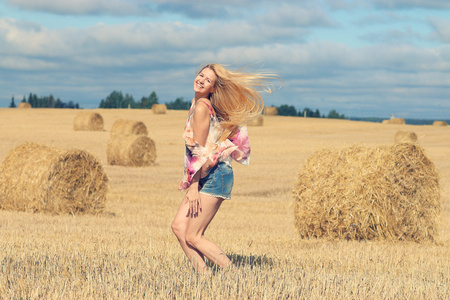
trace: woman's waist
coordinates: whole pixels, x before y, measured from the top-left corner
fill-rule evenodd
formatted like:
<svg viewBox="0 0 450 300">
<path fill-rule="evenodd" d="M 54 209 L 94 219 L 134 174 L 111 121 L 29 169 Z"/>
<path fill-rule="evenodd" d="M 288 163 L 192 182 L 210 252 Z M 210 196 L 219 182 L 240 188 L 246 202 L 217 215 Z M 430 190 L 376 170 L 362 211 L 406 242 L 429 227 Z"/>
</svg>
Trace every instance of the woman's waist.
<svg viewBox="0 0 450 300">
<path fill-rule="evenodd" d="M 201 170 L 201 178 L 203 178 L 207 176 L 211 171 L 212 170 L 217 168 L 230 167 L 231 169 L 231 163 L 232 159 L 230 157 L 226 157 L 224 158 L 219 158 L 217 162 L 213 165 L 209 165 L 209 166 L 204 165 Z"/>
</svg>

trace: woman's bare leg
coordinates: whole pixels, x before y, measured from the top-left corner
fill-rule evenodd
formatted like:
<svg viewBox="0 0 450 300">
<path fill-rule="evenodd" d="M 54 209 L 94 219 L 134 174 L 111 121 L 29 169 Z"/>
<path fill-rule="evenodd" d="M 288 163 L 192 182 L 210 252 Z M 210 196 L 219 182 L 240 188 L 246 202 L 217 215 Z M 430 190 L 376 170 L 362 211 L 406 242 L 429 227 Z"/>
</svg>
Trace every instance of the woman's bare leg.
<svg viewBox="0 0 450 300">
<path fill-rule="evenodd" d="M 222 249 L 207 239 L 203 234 L 220 207 L 223 199 L 200 194 L 202 205 L 202 209 L 197 216 L 188 215 L 189 207 L 189 203 L 187 203 L 183 200 L 172 224 L 172 229 L 178 239 L 183 250 L 198 272 L 202 273 L 207 271 L 204 256 L 221 267 L 226 267 L 232 264 L 231 262 Z"/>
<path fill-rule="evenodd" d="M 194 267 L 198 272 L 202 272 L 206 270 L 206 265 L 204 257 L 201 253 L 191 246 L 186 243 L 186 234 L 188 221 L 190 217 L 187 216 L 189 209 L 189 202 L 185 203 L 184 199 L 183 199 L 178 211 L 171 226 L 172 230 L 176 236 L 183 250 L 188 258 L 192 263 Z"/>
<path fill-rule="evenodd" d="M 200 194 L 202 206 L 202 210 L 198 214 L 198 216 L 194 217 L 189 216 L 188 219 L 186 231 L 186 243 L 197 250 L 211 261 L 223 268 L 231 265 L 231 262 L 222 249 L 204 236 L 204 232 L 222 204 L 223 199 L 205 195 L 204 194 Z"/>
</svg>

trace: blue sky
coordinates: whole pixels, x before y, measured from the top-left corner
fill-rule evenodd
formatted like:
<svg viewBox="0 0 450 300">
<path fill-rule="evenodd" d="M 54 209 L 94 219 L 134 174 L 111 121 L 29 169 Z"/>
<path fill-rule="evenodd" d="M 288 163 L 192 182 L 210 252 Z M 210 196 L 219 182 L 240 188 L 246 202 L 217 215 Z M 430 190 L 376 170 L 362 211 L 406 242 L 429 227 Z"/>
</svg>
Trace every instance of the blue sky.
<svg viewBox="0 0 450 300">
<path fill-rule="evenodd" d="M 193 97 L 192 82 L 199 64 L 214 62 L 225 64 L 235 69 L 246 67 L 277 73 L 283 78 L 285 84 L 275 83 L 275 93 L 265 96 L 266 105 L 292 105 L 301 110 L 307 107 L 325 114 L 334 109 L 350 117 L 390 117 L 391 113 L 404 118 L 450 119 L 450 1 L 428 0 L 321 0 L 263 1 L 245 0 L 211 1 L 155 0 L 82 0 L 64 1 L 42 0 L 0 0 L 0 107 L 8 107 L 14 94 L 17 103 L 31 92 L 40 96 L 54 95 L 65 102 L 75 101 L 85 108 L 94 108 L 114 90 L 130 94 L 137 100 L 155 90 L 161 103 L 173 101 L 180 96 L 189 101 Z"/>
</svg>

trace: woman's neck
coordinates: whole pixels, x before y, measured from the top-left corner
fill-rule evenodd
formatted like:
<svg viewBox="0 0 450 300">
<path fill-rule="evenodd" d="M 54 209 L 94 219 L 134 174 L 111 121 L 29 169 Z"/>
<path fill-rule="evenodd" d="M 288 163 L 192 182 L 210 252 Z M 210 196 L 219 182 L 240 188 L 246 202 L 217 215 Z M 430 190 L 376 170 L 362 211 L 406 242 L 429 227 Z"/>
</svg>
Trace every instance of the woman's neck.
<svg viewBox="0 0 450 300">
<path fill-rule="evenodd" d="M 210 97 L 209 93 L 208 95 L 197 93 L 195 93 L 194 100 L 196 102 L 200 99 L 204 98 L 209 99 L 209 95 Z"/>
</svg>

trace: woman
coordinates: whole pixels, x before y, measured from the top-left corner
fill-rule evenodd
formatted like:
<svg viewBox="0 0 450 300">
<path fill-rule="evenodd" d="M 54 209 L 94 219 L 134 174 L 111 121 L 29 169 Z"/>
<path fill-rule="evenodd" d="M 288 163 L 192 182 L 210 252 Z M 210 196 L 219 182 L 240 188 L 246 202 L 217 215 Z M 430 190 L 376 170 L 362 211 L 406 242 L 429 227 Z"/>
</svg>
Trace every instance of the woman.
<svg viewBox="0 0 450 300">
<path fill-rule="evenodd" d="M 262 113 L 264 105 L 259 90 L 271 92 L 270 87 L 265 80 L 273 78 L 270 74 L 233 72 L 218 64 L 209 64 L 199 68 L 193 86 L 195 94 L 192 102 L 183 136 L 185 143 L 185 162 L 184 175 L 179 187 L 180 190 L 188 190 L 181 204 L 172 224 L 172 229 L 178 240 L 183 250 L 198 272 L 202 273 L 207 272 L 205 257 L 212 262 L 223 268 L 233 264 L 221 248 L 206 238 L 204 232 L 224 200 L 231 198 L 230 194 L 233 184 L 233 171 L 231 167 L 231 159 L 248 166 L 250 151 L 250 147 L 246 127 L 241 127 Z"/>
</svg>

